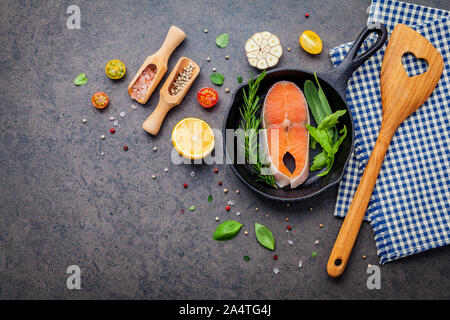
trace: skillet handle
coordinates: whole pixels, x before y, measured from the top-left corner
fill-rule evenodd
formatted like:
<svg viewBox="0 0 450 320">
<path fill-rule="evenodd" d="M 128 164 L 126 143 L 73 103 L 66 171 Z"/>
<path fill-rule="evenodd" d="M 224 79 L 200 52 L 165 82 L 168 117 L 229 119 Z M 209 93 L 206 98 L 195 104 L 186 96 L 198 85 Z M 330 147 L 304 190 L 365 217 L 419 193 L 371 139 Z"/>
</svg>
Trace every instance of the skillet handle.
<svg viewBox="0 0 450 320">
<path fill-rule="evenodd" d="M 349 52 L 342 62 L 333 71 L 319 76 L 329 83 L 345 98 L 347 83 L 353 72 L 377 52 L 385 43 L 388 37 L 388 33 L 386 27 L 381 23 L 374 23 L 365 27 L 353 44 Z M 376 42 L 371 47 L 358 56 L 358 51 L 368 36 L 375 32 L 378 36 Z"/>
</svg>

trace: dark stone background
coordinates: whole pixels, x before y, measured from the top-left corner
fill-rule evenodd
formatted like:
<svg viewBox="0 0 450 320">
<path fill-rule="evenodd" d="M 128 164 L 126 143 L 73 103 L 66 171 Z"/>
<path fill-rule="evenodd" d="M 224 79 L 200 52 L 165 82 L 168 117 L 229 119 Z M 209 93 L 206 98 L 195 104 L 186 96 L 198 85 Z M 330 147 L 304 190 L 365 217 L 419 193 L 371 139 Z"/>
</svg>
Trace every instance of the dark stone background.
<svg viewBox="0 0 450 320">
<path fill-rule="evenodd" d="M 45 298 L 256 299 L 450 298 L 449 247 L 437 249 L 382 266 L 382 289 L 373 291 L 366 289 L 367 264 L 376 264 L 378 260 L 370 226 L 364 223 L 345 275 L 336 281 L 328 277 L 325 266 L 342 220 L 333 217 L 336 188 L 308 201 L 289 207 L 262 199 L 245 188 L 228 167 L 220 165 L 218 174 L 213 173 L 213 166 L 201 165 L 174 166 L 171 162 L 171 129 L 181 119 L 188 116 L 200 117 L 219 129 L 232 94 L 225 94 L 225 88 L 235 89 L 238 74 L 248 79 L 251 69 L 246 60 L 243 49 L 244 41 L 257 31 L 268 30 L 278 35 L 286 50 L 278 67 L 301 67 L 319 71 L 332 69 L 328 54 L 329 48 L 355 39 L 366 23 L 368 0 L 320 1 L 76 1 L 2 1 L 0 13 L 1 39 L 0 59 L 2 68 L 1 86 L 0 177 L 0 298 Z M 142 121 L 151 113 L 158 101 L 157 91 L 146 105 L 133 110 L 126 90 L 127 84 L 147 55 L 154 53 L 161 45 L 168 29 L 173 23 L 187 32 L 187 38 L 169 60 L 169 72 L 180 56 L 189 56 L 201 66 L 202 71 L 183 103 L 169 114 L 158 136 L 153 137 L 141 130 Z M 226 76 L 225 84 L 218 90 L 221 101 L 213 110 L 206 111 L 197 104 L 194 93 L 200 88 L 209 85 L 209 75 L 214 66 Z M 242 222 L 251 233 L 247 236 L 242 232 L 231 242 L 215 242 L 210 238 L 216 226 L 215 215 L 225 220 L 230 216 Z M 298 36 L 306 29 L 314 29 L 324 40 L 324 53 L 314 58 L 298 48 Z M 277 261 L 272 260 L 273 253 L 261 247 L 255 239 L 252 224 L 257 221 L 268 226 L 275 234 Z M 114 57 L 124 61 L 128 70 L 124 81 L 112 81 L 104 75 L 105 63 Z M 66 268 L 73 264 L 81 266 L 82 290 L 69 291 L 66 287 Z M 81 7 L 81 30 L 67 30 L 65 9 L 73 3 Z M 111 105 L 101 113 L 90 105 L 90 96 L 98 90 L 110 94 Z M 220 49 L 214 44 L 215 35 L 227 31 L 232 39 L 226 49 Z M 75 87 L 71 82 L 80 71 L 87 74 L 89 81 L 84 87 Z M 450 2 L 446 0 L 414 2 L 450 10 Z M 109 135 L 110 116 L 116 117 L 121 124 L 115 135 Z M 223 209 L 232 198 L 236 203 L 229 214 Z M 289 217 L 294 232 L 287 233 L 285 217 Z M 229 192 L 225 195 L 217 183 L 221 179 Z M 209 193 L 215 197 L 211 205 L 207 200 Z M 187 210 L 190 205 L 198 207 L 193 213 Z M 250 255 L 251 261 L 245 262 L 242 255 Z M 319 252 L 316 259 L 310 258 L 313 251 Z M 281 271 L 277 276 L 272 270 L 275 266 Z M 239 218 L 234 215 L 236 209 L 243 213 Z M 303 260 L 303 269 L 297 267 L 299 260 Z M 294 240 L 294 247 L 287 244 L 288 239 Z M 124 118 L 118 117 L 121 111 L 127 112 Z M 124 144 L 130 146 L 127 153 L 122 148 Z M 180 207 L 187 211 L 184 215 L 179 214 Z M 190 185 L 186 191 L 182 185 L 186 182 Z"/>
</svg>

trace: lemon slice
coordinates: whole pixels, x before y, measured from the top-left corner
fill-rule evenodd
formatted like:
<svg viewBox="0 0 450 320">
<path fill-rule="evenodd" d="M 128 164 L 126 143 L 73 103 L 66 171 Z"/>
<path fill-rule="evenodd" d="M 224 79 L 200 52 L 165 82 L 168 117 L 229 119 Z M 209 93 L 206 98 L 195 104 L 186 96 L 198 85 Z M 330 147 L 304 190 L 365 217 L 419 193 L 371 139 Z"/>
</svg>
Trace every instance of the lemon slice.
<svg viewBox="0 0 450 320">
<path fill-rule="evenodd" d="M 203 120 L 196 118 L 184 118 L 176 124 L 172 132 L 172 142 L 176 150 L 183 156 L 189 159 L 202 159 L 211 153 L 215 145 L 215 139 L 214 134 L 210 126 Z"/>
<path fill-rule="evenodd" d="M 279 41 L 278 37 L 269 32 L 265 31 L 253 34 L 251 38 L 246 41 L 245 48 L 246 54 L 250 65 L 259 69 L 266 69 L 274 66 L 278 63 L 279 59 L 282 55 L 282 48 Z"/>
</svg>

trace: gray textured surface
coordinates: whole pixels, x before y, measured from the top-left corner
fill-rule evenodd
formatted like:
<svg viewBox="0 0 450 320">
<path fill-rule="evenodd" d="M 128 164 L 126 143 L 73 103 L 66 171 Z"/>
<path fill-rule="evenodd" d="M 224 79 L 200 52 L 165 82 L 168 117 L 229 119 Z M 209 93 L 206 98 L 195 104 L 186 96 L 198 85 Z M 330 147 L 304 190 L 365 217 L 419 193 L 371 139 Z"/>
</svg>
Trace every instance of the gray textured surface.
<svg viewBox="0 0 450 320">
<path fill-rule="evenodd" d="M 212 166 L 174 166 L 170 161 L 171 142 L 169 138 L 173 125 L 186 116 L 198 116 L 219 129 L 231 95 L 223 89 L 237 87 L 236 76 L 249 77 L 251 69 L 246 62 L 242 48 L 244 42 L 254 31 L 269 30 L 277 34 L 285 48 L 292 47 L 291 53 L 285 52 L 279 67 L 302 67 L 320 71 L 332 68 L 327 53 L 329 48 L 354 39 L 365 25 L 368 0 L 322 1 L 218 1 L 214 4 L 204 1 L 2 1 L 0 15 L 2 49 L 0 55 L 3 75 L 1 79 L 0 187 L 0 298 L 155 298 L 159 299 L 206 298 L 284 299 L 321 298 L 450 298 L 450 248 L 441 248 L 382 266 L 382 289 L 370 291 L 366 287 L 366 264 L 378 262 L 371 228 L 364 223 L 345 275 L 340 280 L 332 280 L 326 275 L 325 265 L 341 223 L 333 214 L 336 188 L 308 202 L 295 204 L 291 208 L 261 199 L 246 189 L 226 166 L 218 166 L 220 172 L 214 175 Z M 141 130 L 141 124 L 158 102 L 158 93 L 145 105 L 133 110 L 125 87 L 144 58 L 158 49 L 172 23 L 186 31 L 187 38 L 170 59 L 169 71 L 181 55 L 190 57 L 202 67 L 202 71 L 183 104 L 169 114 L 159 135 L 154 138 Z M 194 91 L 209 84 L 208 77 L 213 67 L 225 74 L 226 82 L 218 91 L 222 100 L 212 111 L 205 111 L 196 103 Z M 218 216 L 224 221 L 237 210 L 243 212 L 239 219 L 251 233 L 247 236 L 242 232 L 232 241 L 221 243 L 210 240 Z M 319 57 L 311 57 L 299 49 L 297 38 L 304 29 L 313 29 L 323 37 L 325 49 Z M 277 261 L 272 260 L 273 253 L 257 245 L 252 226 L 255 221 L 265 224 L 275 233 Z M 107 61 L 114 58 L 122 59 L 129 70 L 124 81 L 113 82 L 106 77 L 103 70 Z M 82 291 L 66 289 L 66 267 L 73 264 L 79 265 L 82 273 Z M 72 3 L 81 7 L 81 30 L 67 30 L 65 10 Z M 110 106 L 101 113 L 90 106 L 90 96 L 97 91 L 105 91 L 111 96 Z M 232 38 L 226 50 L 217 48 L 214 43 L 215 35 L 227 31 Z M 86 86 L 76 87 L 71 83 L 78 72 L 85 72 L 90 79 Z M 449 1 L 413 1 L 450 10 Z M 116 135 L 109 135 L 110 115 L 120 120 Z M 236 201 L 231 214 L 223 209 L 230 198 Z M 221 179 L 230 193 L 224 194 L 216 183 Z M 286 233 L 286 216 L 296 232 Z M 197 205 L 197 210 L 192 213 L 187 210 L 190 205 Z M 208 194 L 215 196 L 212 205 L 207 202 Z M 250 255 L 251 262 L 243 262 L 242 255 Z M 311 259 L 311 251 L 318 251 L 318 258 Z M 303 269 L 296 268 L 300 259 L 305 263 Z M 280 269 L 278 276 L 271 271 L 275 267 Z M 288 246 L 287 239 L 294 240 L 294 246 Z M 186 191 L 181 185 L 186 182 L 190 185 Z M 124 118 L 118 117 L 121 111 L 127 112 Z M 124 144 L 130 146 L 127 153 L 122 148 Z M 188 213 L 178 214 L 182 207 Z M 305 11 L 312 16 L 304 19 Z"/>
</svg>

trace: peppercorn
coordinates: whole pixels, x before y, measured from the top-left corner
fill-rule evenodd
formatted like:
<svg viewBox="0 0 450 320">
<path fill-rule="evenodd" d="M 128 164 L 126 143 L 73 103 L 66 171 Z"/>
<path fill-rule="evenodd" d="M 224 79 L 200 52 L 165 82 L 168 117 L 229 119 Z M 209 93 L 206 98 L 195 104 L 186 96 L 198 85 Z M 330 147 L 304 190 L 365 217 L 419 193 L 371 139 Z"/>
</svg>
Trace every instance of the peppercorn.
<svg viewBox="0 0 450 320">
<path fill-rule="evenodd" d="M 185 210 L 184 212 L 184 209 L 180 209 L 180 214 L 184 214 Z"/>
<path fill-rule="evenodd" d="M 223 182 L 222 184 L 222 181 L 218 181 L 218 185 L 221 186 L 222 186 Z"/>
<path fill-rule="evenodd" d="M 277 254 L 276 256 L 275 254 L 273 257 L 274 260 L 277 260 L 278 258 Z"/>
<path fill-rule="evenodd" d="M 287 230 L 291 230 L 291 226 L 289 225 L 285 228 L 287 228 Z"/>
<path fill-rule="evenodd" d="M 226 211 L 230 211 L 231 207 L 230 209 L 230 206 L 226 206 L 225 210 L 226 208 Z"/>
<path fill-rule="evenodd" d="M 125 145 L 123 148 L 126 152 L 128 150 L 128 146 Z"/>
<path fill-rule="evenodd" d="M 308 18 L 309 16 L 308 12 L 307 14 L 306 12 L 305 17 Z"/>
<path fill-rule="evenodd" d="M 185 182 L 183 185 L 184 188 L 187 188 L 188 186 L 187 182 L 186 184 Z"/>
<path fill-rule="evenodd" d="M 218 173 L 218 169 L 216 167 L 214 170 L 214 173 Z"/>
<path fill-rule="evenodd" d="M 115 133 L 115 129 L 113 128 L 111 128 L 110 131 L 111 134 L 114 134 Z"/>
</svg>

